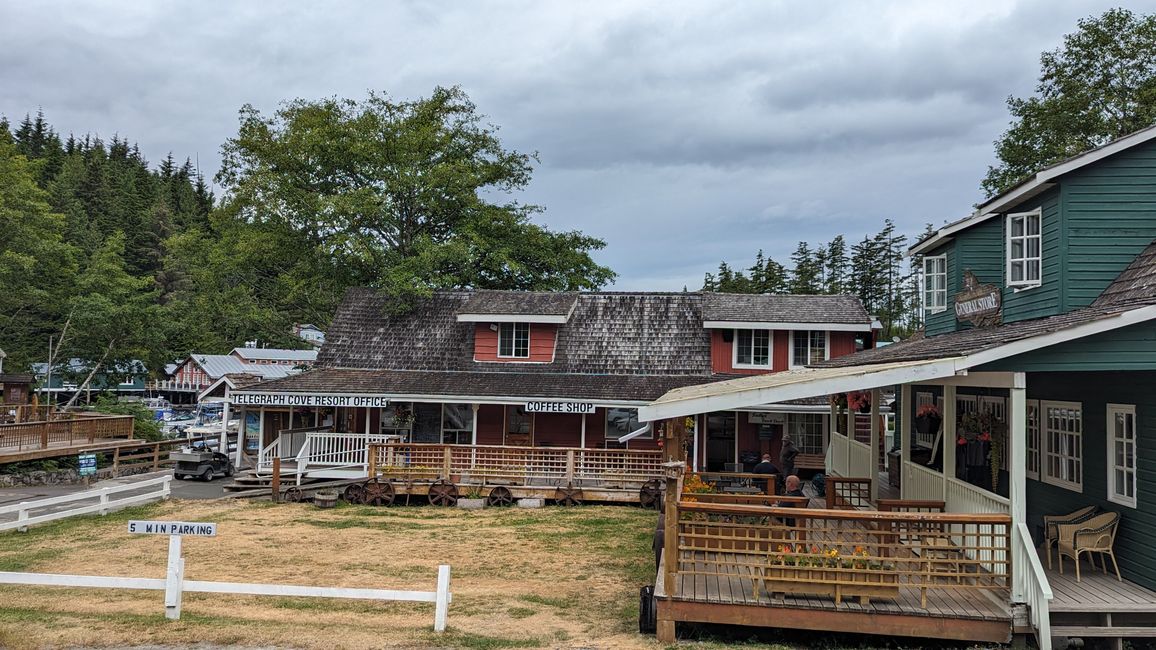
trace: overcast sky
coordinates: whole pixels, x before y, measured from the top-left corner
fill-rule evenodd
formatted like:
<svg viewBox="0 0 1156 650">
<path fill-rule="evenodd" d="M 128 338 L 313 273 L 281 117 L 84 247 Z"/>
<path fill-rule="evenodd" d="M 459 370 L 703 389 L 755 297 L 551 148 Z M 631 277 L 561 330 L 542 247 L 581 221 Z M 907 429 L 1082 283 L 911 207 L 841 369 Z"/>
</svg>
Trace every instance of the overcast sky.
<svg viewBox="0 0 1156 650">
<path fill-rule="evenodd" d="M 427 96 L 435 85 L 461 85 L 513 149 L 538 152 L 541 163 L 523 200 L 547 207 L 540 219 L 553 229 L 578 229 L 608 241 L 597 259 L 621 274 L 614 289 L 693 290 L 721 260 L 748 267 L 759 248 L 785 262 L 800 239 L 818 244 L 842 232 L 852 240 L 877 231 L 888 216 L 910 235 L 966 214 L 981 197 L 979 182 L 993 158 L 992 143 L 1007 126 L 1006 97 L 1033 92 L 1042 51 L 1055 48 L 1081 17 L 1098 15 L 1116 3 L 1061 0 L 934 2 L 542 2 L 197 2 L 6 2 L 0 5 L 0 113 L 14 120 L 40 108 L 60 131 L 128 136 L 154 164 L 167 153 L 196 159 L 209 177 L 218 169 L 220 143 L 236 133 L 238 107 L 247 102 L 270 114 L 283 99 L 335 96 L 362 98 L 370 88 L 403 99 Z"/>
</svg>

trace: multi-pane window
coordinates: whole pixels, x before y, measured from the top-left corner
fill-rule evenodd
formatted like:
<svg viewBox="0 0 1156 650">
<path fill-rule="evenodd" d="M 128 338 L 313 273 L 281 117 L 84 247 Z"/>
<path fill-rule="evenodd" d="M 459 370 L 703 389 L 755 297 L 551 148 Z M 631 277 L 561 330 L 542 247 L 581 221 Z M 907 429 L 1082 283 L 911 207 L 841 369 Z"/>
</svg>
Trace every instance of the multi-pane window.
<svg viewBox="0 0 1156 650">
<path fill-rule="evenodd" d="M 634 408 L 606 408 L 606 440 L 616 440 L 642 428 L 643 424 L 638 419 L 638 410 Z M 653 437 L 653 431 L 648 434 L 642 434 L 640 438 L 648 439 Z"/>
<path fill-rule="evenodd" d="M 827 337 L 825 331 L 814 331 L 800 330 L 792 332 L 792 348 L 791 353 L 792 357 L 791 366 L 798 367 L 820 362 L 827 358 Z"/>
<path fill-rule="evenodd" d="M 1041 281 L 1041 212 L 1037 210 L 1032 212 L 1009 214 L 1007 218 L 1007 284 L 1013 287 L 1026 287 L 1038 285 Z"/>
<path fill-rule="evenodd" d="M 1038 400 L 1026 400 L 1026 413 L 1027 417 L 1026 428 L 1027 437 L 1026 444 L 1026 474 L 1028 478 L 1039 480 L 1040 476 L 1040 405 Z"/>
<path fill-rule="evenodd" d="M 824 416 L 820 414 L 788 414 L 788 429 L 800 453 L 809 454 L 823 454 L 825 449 L 823 439 L 823 428 Z"/>
<path fill-rule="evenodd" d="M 1107 408 L 1108 474 L 1108 500 L 1132 507 L 1137 507 L 1136 477 L 1137 459 L 1137 445 L 1135 405 L 1125 405 L 1109 404 Z"/>
<path fill-rule="evenodd" d="M 1043 482 L 1082 492 L 1082 404 L 1073 402 L 1041 402 L 1042 420 L 1042 434 L 1044 446 Z"/>
<path fill-rule="evenodd" d="M 947 302 L 947 282 L 946 255 L 925 257 L 923 261 L 924 289 L 924 300 L 923 305 L 926 313 L 937 313 L 946 310 Z"/>
<path fill-rule="evenodd" d="M 498 356 L 512 358 L 529 358 L 529 323 L 501 323 L 499 325 Z"/>
<path fill-rule="evenodd" d="M 447 444 L 470 444 L 472 440 L 473 418 L 473 407 L 469 404 L 459 404 L 447 403 L 443 405 L 442 422 L 442 443 Z"/>
<path fill-rule="evenodd" d="M 413 404 L 408 402 L 398 402 L 381 409 L 379 430 L 381 434 L 401 436 L 403 440 L 409 441 L 414 419 Z"/>
<path fill-rule="evenodd" d="M 734 339 L 734 367 L 746 367 L 769 368 L 771 364 L 771 330 L 755 329 L 736 329 Z"/>
</svg>

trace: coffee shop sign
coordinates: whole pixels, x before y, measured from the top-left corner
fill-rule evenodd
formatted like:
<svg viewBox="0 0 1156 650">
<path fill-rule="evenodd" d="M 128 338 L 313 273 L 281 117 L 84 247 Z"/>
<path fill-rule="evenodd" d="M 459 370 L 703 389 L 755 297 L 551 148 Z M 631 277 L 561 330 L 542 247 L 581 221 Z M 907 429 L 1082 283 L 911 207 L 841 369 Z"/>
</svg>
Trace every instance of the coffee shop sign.
<svg viewBox="0 0 1156 650">
<path fill-rule="evenodd" d="M 390 400 L 385 397 L 361 395 L 317 394 L 262 392 L 233 393 L 230 400 L 233 405 L 280 406 L 325 407 L 367 407 L 376 408 L 388 406 Z"/>
</svg>

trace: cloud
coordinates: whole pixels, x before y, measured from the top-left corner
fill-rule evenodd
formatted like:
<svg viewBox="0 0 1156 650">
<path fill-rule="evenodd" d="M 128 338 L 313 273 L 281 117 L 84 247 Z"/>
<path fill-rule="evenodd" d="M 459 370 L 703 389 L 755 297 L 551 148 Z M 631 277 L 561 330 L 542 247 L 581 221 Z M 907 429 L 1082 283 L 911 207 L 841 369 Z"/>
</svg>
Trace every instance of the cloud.
<svg viewBox="0 0 1156 650">
<path fill-rule="evenodd" d="M 967 2 L 712 3 L 682 2 L 547 3 L 514 0 L 479 3 L 370 2 L 26 3 L 0 7 L 0 112 L 17 119 L 42 107 L 50 121 L 64 132 L 118 134 L 139 142 L 149 159 L 195 157 L 210 175 L 217 167 L 219 146 L 236 131 L 238 107 L 248 102 L 269 114 L 285 99 L 339 96 L 359 98 L 372 88 L 402 99 L 427 95 L 435 85 L 462 85 L 512 148 L 540 152 L 541 164 L 523 200 L 547 206 L 541 220 L 552 228 L 580 229 L 609 242 L 598 258 L 620 272 L 619 289 L 692 289 L 722 260 L 747 266 L 758 249 L 784 262 L 799 240 L 822 242 L 842 232 L 852 239 L 877 231 L 888 217 L 909 233 L 964 215 L 979 197 L 978 182 L 992 160 L 992 142 L 1007 125 L 1005 98 L 1033 91 L 1040 51 L 1055 48 L 1081 17 L 1100 13 L 1112 4 L 1042 0 Z"/>
</svg>

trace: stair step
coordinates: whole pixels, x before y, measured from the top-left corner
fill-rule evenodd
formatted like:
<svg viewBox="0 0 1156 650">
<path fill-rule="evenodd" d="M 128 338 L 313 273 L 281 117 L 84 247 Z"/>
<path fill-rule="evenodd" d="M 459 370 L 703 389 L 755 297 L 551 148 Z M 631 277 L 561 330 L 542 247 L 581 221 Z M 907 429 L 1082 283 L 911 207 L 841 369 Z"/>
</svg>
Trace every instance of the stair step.
<svg viewBox="0 0 1156 650">
<path fill-rule="evenodd" d="M 1156 637 L 1156 626 L 1150 627 L 1093 626 L 1054 626 L 1050 628 L 1053 637 L 1103 637 L 1114 638 L 1118 637 L 1149 638 Z"/>
</svg>

